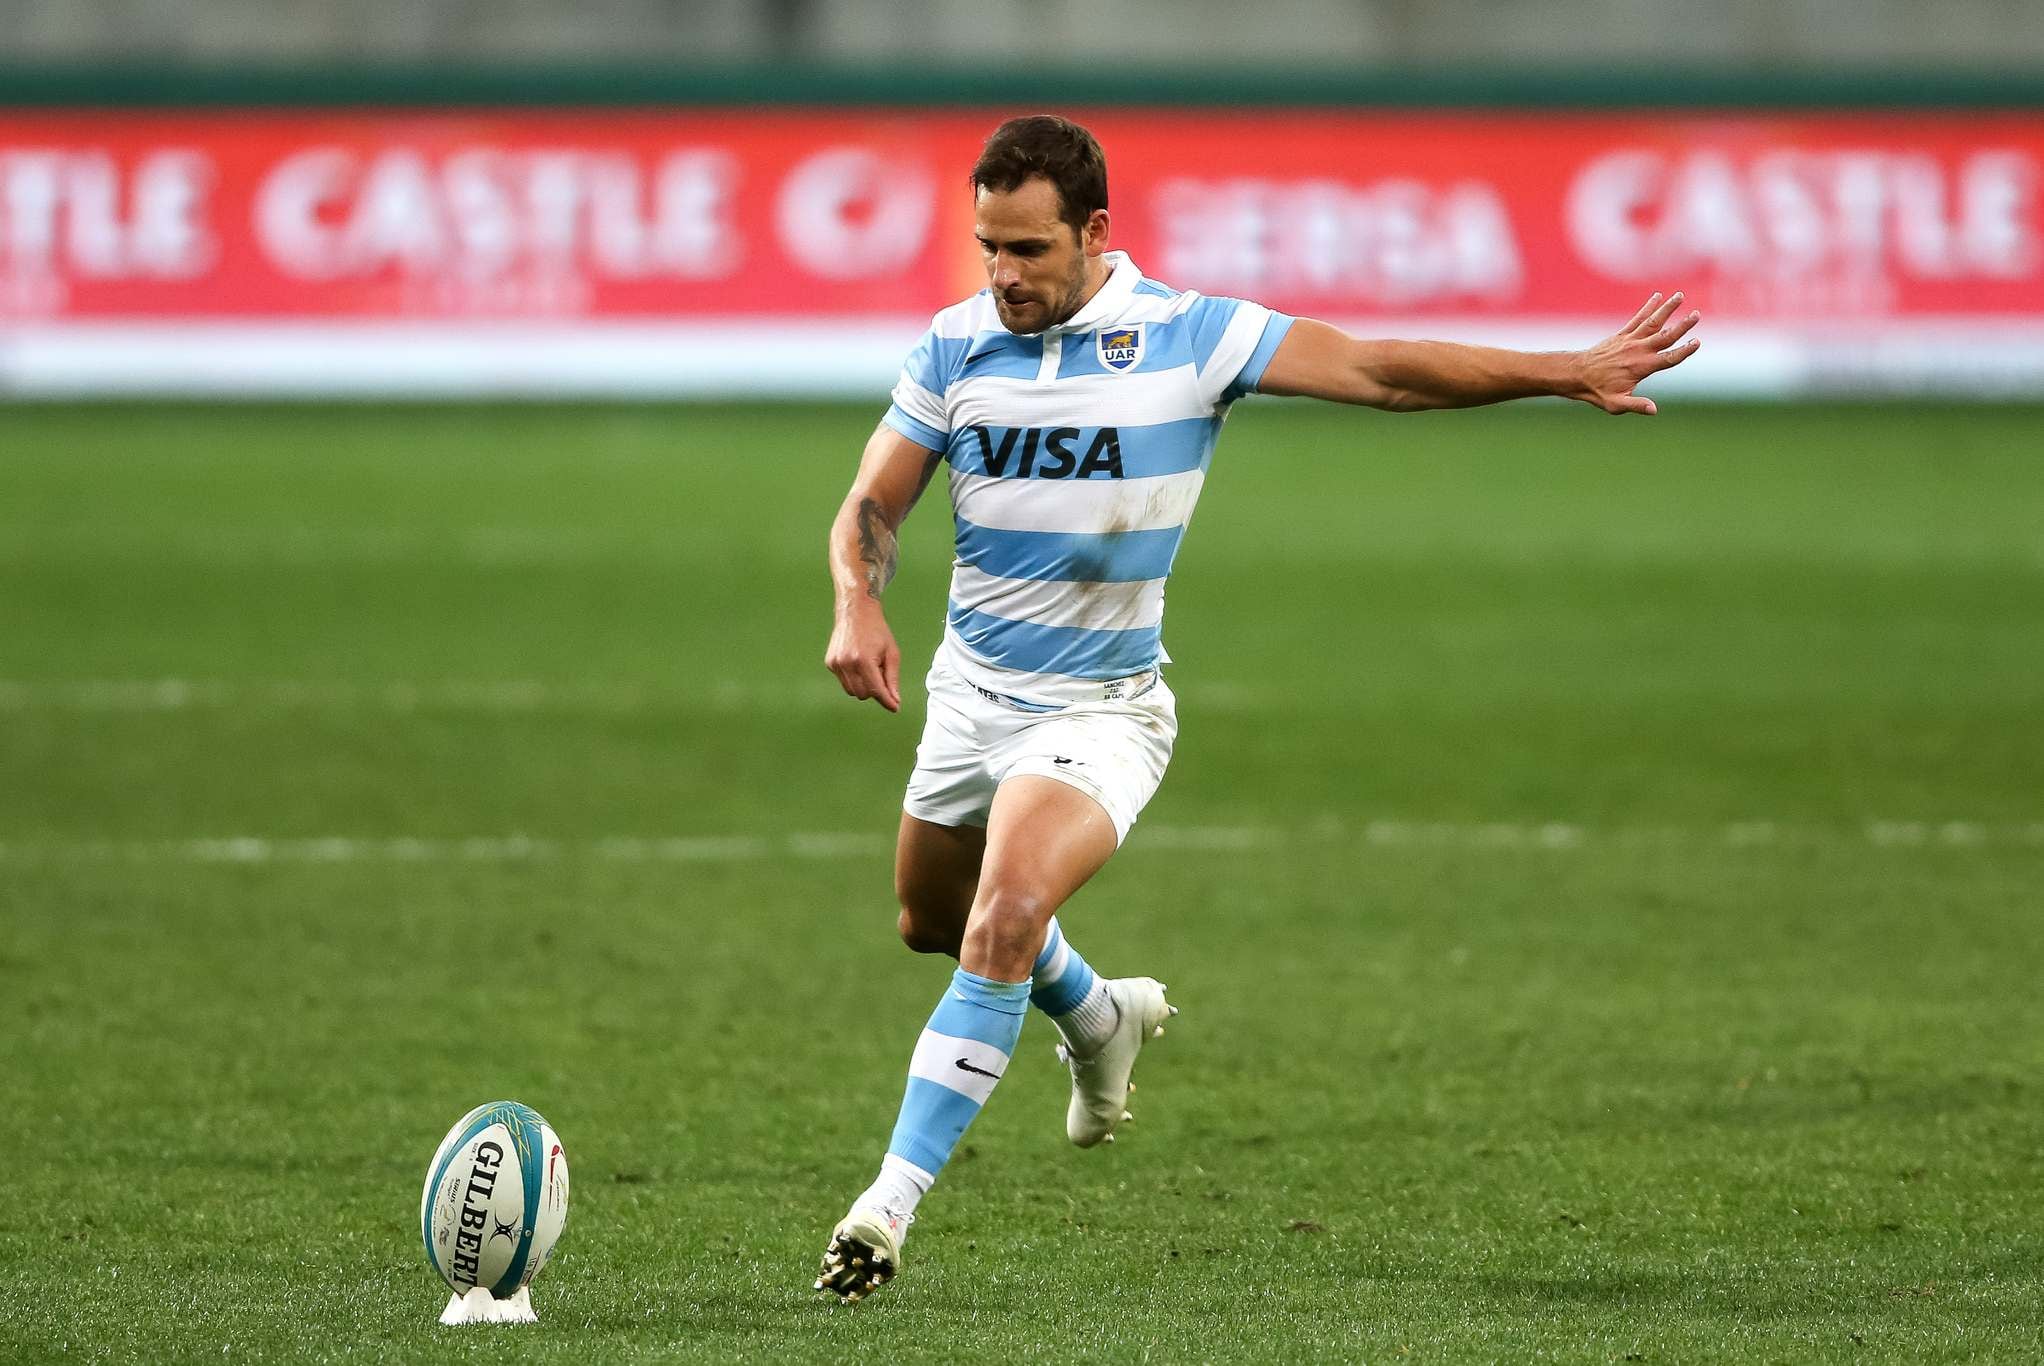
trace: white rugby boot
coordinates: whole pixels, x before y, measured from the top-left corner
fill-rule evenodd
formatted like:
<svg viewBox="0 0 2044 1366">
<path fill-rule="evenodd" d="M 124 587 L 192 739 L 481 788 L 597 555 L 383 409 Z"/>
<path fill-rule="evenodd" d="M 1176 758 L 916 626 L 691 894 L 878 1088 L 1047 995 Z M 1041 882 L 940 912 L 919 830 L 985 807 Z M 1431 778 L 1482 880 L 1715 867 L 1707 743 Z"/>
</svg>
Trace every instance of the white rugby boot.
<svg viewBox="0 0 2044 1366">
<path fill-rule="evenodd" d="M 846 1303 L 855 1303 L 890 1280 L 899 1269 L 901 1245 L 915 1217 L 877 1205 L 856 1205 L 835 1228 L 825 1252 L 814 1289 L 835 1293 Z"/>
<path fill-rule="evenodd" d="M 1067 1117 L 1068 1140 L 1082 1148 L 1113 1141 L 1116 1125 L 1134 1119 L 1128 1108 L 1134 1064 L 1146 1041 L 1163 1036 L 1163 1023 L 1179 1010 L 1166 1002 L 1164 984 L 1146 977 L 1107 980 L 1106 985 L 1118 1015 L 1112 1034 L 1099 1046 L 1083 1055 L 1061 1042 L 1055 1050 L 1072 1075 L 1072 1090 Z"/>
</svg>

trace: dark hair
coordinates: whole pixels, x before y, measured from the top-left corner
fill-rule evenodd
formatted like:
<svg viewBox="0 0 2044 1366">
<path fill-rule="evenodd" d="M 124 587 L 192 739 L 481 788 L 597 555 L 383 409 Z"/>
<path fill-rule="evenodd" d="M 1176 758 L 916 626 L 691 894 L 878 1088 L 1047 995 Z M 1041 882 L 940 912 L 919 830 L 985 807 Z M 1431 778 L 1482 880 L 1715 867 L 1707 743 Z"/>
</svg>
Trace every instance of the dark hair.
<svg viewBox="0 0 2044 1366">
<path fill-rule="evenodd" d="M 1093 211 L 1108 207 L 1106 162 L 1098 141 L 1085 127 L 1053 114 L 1015 117 L 1001 124 L 987 140 L 969 178 L 974 188 L 1009 193 L 1036 176 L 1049 180 L 1059 194 L 1061 218 L 1081 235 Z"/>
</svg>

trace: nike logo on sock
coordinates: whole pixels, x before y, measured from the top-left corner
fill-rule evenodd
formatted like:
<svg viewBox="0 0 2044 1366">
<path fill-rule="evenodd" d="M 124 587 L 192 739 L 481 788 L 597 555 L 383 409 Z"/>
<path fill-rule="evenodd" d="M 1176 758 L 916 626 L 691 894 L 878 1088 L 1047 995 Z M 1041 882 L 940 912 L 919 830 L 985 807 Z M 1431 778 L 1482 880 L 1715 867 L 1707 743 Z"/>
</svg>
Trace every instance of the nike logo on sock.
<svg viewBox="0 0 2044 1366">
<path fill-rule="evenodd" d="M 1054 765 L 1072 765 L 1079 762 L 1068 758 L 1054 756 L 1053 761 Z"/>
<path fill-rule="evenodd" d="M 989 1078 L 998 1080 L 1001 1074 L 976 1067 L 964 1058 L 959 1058 L 954 1061 L 957 1068 Z"/>
</svg>

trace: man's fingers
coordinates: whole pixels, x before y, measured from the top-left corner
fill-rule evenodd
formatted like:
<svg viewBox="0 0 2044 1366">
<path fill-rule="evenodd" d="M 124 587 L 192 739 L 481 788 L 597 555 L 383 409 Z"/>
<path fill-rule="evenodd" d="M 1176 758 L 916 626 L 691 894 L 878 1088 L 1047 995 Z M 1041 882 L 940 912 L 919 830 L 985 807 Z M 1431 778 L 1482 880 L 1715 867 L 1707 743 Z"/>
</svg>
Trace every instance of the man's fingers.
<svg viewBox="0 0 2044 1366">
<path fill-rule="evenodd" d="M 899 676 L 900 654 L 898 648 L 890 645 L 883 655 L 880 662 L 883 690 L 879 698 L 890 711 L 898 712 L 900 708 L 900 689 Z"/>
<path fill-rule="evenodd" d="M 856 659 L 840 664 L 833 664 L 829 666 L 838 679 L 846 694 L 856 699 L 864 700 L 872 694 L 872 682 L 864 662 Z"/>
<path fill-rule="evenodd" d="M 1609 411 L 1615 414 L 1638 414 L 1651 416 L 1656 414 L 1657 410 L 1652 400 L 1640 395 L 1629 394 L 1620 396 L 1613 401 Z"/>
<path fill-rule="evenodd" d="M 1664 350 L 1676 342 L 1694 327 L 1700 318 L 1700 312 L 1692 311 L 1681 318 L 1667 323 L 1652 337 L 1650 344 L 1657 350 Z"/>
<path fill-rule="evenodd" d="M 847 691 L 860 700 L 875 700 L 891 712 L 899 711 L 899 686 L 889 675 L 882 659 L 865 659 L 859 661 L 853 670 L 855 686 L 848 685 Z"/>
<path fill-rule="evenodd" d="M 1700 339 L 1692 338 L 1658 354 L 1655 370 L 1664 370 L 1679 364 L 1695 353 L 1700 345 Z"/>
<path fill-rule="evenodd" d="M 1632 334 L 1661 300 L 1662 296 L 1657 292 L 1651 296 L 1619 331 L 1619 335 L 1624 336 Z"/>
<path fill-rule="evenodd" d="M 1682 302 L 1683 294 L 1678 291 L 1669 296 L 1656 307 L 1647 313 L 1638 328 L 1639 333 L 1649 333 L 1659 330 Z"/>
<path fill-rule="evenodd" d="M 861 690 L 857 669 L 851 666 L 839 667 L 834 666 L 832 670 L 837 677 L 844 692 L 853 699 L 862 699 L 865 695 Z"/>
</svg>

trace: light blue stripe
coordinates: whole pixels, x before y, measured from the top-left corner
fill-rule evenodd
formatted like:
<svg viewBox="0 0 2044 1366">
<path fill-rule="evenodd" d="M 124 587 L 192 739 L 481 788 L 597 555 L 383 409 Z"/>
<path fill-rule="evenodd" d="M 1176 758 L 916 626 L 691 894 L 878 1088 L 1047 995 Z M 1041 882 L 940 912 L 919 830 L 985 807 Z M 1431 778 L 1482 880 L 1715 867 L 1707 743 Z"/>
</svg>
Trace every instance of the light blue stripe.
<svg viewBox="0 0 2044 1366">
<path fill-rule="evenodd" d="M 1233 402 L 1256 388 L 1276 351 L 1295 319 L 1288 315 L 1273 313 L 1266 324 L 1258 345 L 1240 372 L 1224 391 L 1223 402 Z"/>
<path fill-rule="evenodd" d="M 1037 428 L 1038 437 L 1028 476 L 1020 475 L 1028 428 L 1019 430 L 998 476 L 993 475 L 985 456 L 986 449 L 975 427 L 961 427 L 950 433 L 948 454 L 951 467 L 960 473 L 1006 478 L 1075 478 L 1101 427 Z M 1114 428 L 1123 478 L 1133 479 L 1182 473 L 1207 467 L 1221 426 L 1216 417 L 1200 416 L 1170 422 Z M 986 426 L 986 437 L 997 460 L 1011 427 Z M 1060 445 L 1070 456 L 1062 460 L 1049 450 L 1049 439 L 1055 433 L 1074 434 Z M 1082 476 L 1091 480 L 1111 478 L 1111 474 L 1095 468 Z M 1064 471 L 1046 475 L 1045 469 Z"/>
<path fill-rule="evenodd" d="M 1059 945 L 1064 942 L 1060 924 L 1054 915 L 1048 923 L 1045 942 L 1033 964 L 1032 971 L 1034 977 L 1040 977 L 1050 964 Z"/>
<path fill-rule="evenodd" d="M 1185 527 L 1111 533 L 1018 531 L 987 528 L 955 516 L 955 536 L 958 561 L 995 577 L 1043 581 L 1099 582 L 1133 582 L 1167 577 Z"/>
<path fill-rule="evenodd" d="M 1042 339 L 1018 336 L 1001 331 L 979 333 L 972 337 L 941 336 L 932 331 L 926 332 L 904 362 L 903 369 L 917 384 L 939 395 L 961 378 L 970 377 L 1006 377 L 1034 379 L 1041 365 Z"/>
<path fill-rule="evenodd" d="M 969 379 L 998 378 L 1035 379 L 1041 369 L 1043 345 L 1041 337 L 1016 335 L 1002 332 L 984 332 L 969 340 L 960 339 L 960 363 L 946 374 L 947 386 Z"/>
<path fill-rule="evenodd" d="M 962 608 L 950 605 L 949 624 L 974 655 L 996 666 L 1025 672 L 1057 674 L 1084 679 L 1109 679 L 1125 677 L 1156 665 L 1161 655 L 1161 627 L 1153 626 L 1123 630 L 1104 630 L 1046 625 L 1003 618 Z"/>
<path fill-rule="evenodd" d="M 1192 347 L 1195 364 L 1203 369 L 1222 340 L 1226 329 L 1243 303 L 1238 299 L 1205 297 L 1198 300 L 1181 316 L 1186 319 L 1192 333 Z"/>
<path fill-rule="evenodd" d="M 938 394 L 943 392 L 944 384 L 934 334 L 926 334 L 903 363 L 903 372 L 917 384 Z"/>
<path fill-rule="evenodd" d="M 990 1009 L 1019 1018 L 1026 1013 L 1027 982 L 1008 982 L 982 977 L 962 968 L 954 969 L 952 986 L 969 999 Z"/>
<path fill-rule="evenodd" d="M 930 450 L 940 452 L 945 449 L 948 439 L 947 434 L 929 426 L 908 414 L 898 405 L 891 405 L 883 417 L 883 422 L 912 441 Z"/>
<path fill-rule="evenodd" d="M 1078 952 L 1066 945 L 1066 961 L 1063 970 L 1055 978 L 1045 976 L 1058 947 L 1065 944 L 1060 925 L 1053 916 L 1045 946 L 1034 964 L 1031 999 L 1033 1005 L 1051 1015 L 1061 1015 L 1075 1008 L 1092 989 L 1096 973 Z"/>
<path fill-rule="evenodd" d="M 1074 954 L 1065 972 L 1053 982 L 1044 985 L 1032 993 L 1032 1003 L 1050 1015 L 1061 1015 L 1075 1008 L 1092 989 L 1096 975 L 1086 962 Z"/>
<path fill-rule="evenodd" d="M 953 981 L 928 1021 L 928 1029 L 952 1038 L 972 1039 L 1009 1053 L 1019 1032 L 1019 1018 L 1027 1009 L 1028 983 L 988 983 L 960 971 L 954 972 Z"/>
<path fill-rule="evenodd" d="M 960 1138 L 982 1107 L 967 1095 L 919 1077 L 910 1077 L 887 1151 L 933 1174 L 942 1170 Z"/>
<path fill-rule="evenodd" d="M 1143 332 L 1142 352 L 1135 366 L 1127 370 L 1111 371 L 1100 363 L 1098 341 L 1101 332 L 1118 330 L 1111 326 L 1068 337 L 1062 349 L 1058 378 L 1065 379 L 1085 375 L 1142 373 L 1160 371 L 1196 363 L 1192 330 L 1180 318 L 1165 322 L 1150 322 L 1139 324 Z"/>
</svg>

